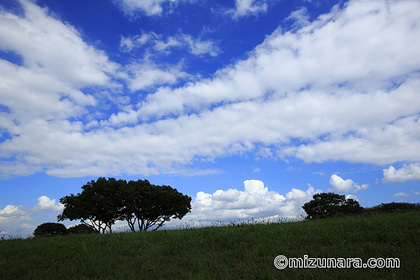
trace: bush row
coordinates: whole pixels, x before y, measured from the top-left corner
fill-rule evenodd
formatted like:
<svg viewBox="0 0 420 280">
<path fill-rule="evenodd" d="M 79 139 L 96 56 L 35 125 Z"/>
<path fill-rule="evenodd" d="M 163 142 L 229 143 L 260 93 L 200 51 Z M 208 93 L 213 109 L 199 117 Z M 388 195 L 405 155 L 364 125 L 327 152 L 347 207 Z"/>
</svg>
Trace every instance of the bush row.
<svg viewBox="0 0 420 280">
<path fill-rule="evenodd" d="M 66 235 L 73 234 L 85 234 L 98 233 L 97 229 L 96 231 L 92 226 L 86 224 L 82 224 L 76 225 L 67 229 L 63 224 L 59 223 L 43 223 L 36 228 L 34 232 L 34 236 L 37 237 L 46 237 Z"/>
<path fill-rule="evenodd" d="M 420 209 L 420 203 L 413 203 L 397 202 L 393 202 L 391 203 L 383 203 L 379 205 L 368 208 L 364 208 L 364 212 L 365 214 L 384 213 L 403 213 L 413 211 L 419 211 Z"/>
</svg>

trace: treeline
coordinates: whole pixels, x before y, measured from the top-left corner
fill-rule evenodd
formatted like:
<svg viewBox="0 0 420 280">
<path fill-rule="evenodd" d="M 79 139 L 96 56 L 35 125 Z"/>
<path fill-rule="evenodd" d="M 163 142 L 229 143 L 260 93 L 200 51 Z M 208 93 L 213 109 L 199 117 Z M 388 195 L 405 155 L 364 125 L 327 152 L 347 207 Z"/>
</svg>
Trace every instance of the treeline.
<svg viewBox="0 0 420 280">
<path fill-rule="evenodd" d="M 191 209 L 191 197 L 187 196 L 168 186 L 161 186 L 153 185 L 147 180 L 128 181 L 111 178 L 100 178 L 95 181 L 90 181 L 82 187 L 82 192 L 74 195 L 65 196 L 59 200 L 64 206 L 64 210 L 58 217 L 58 221 L 68 220 L 81 220 L 82 224 L 67 229 L 62 223 L 45 223 L 37 227 L 34 233 L 35 237 L 42 236 L 46 237 L 60 235 L 87 233 L 103 233 L 107 230 L 112 233 L 112 225 L 117 221 L 126 221 L 132 231 L 158 230 L 166 222 L 174 218 L 182 219 Z M 385 203 L 369 208 L 363 208 L 356 200 L 334 193 L 318 193 L 313 195 L 313 199 L 302 206 L 307 215 L 305 219 L 317 219 L 341 216 L 383 213 L 402 213 L 420 210 L 420 203 L 407 203 L 399 202 Z"/>
<path fill-rule="evenodd" d="M 420 211 L 420 203 L 405 203 L 401 202 L 383 203 L 374 207 L 366 208 L 360 206 L 359 202 L 351 198 L 346 198 L 345 195 L 341 195 L 329 192 L 331 193 L 322 193 L 314 194 L 313 199 L 302 206 L 306 213 L 307 214 L 306 219 L 313 219 L 326 218 L 351 215 L 371 214 L 380 213 L 403 213 L 411 211 Z"/>
<path fill-rule="evenodd" d="M 151 184 L 148 180 L 127 181 L 110 178 L 106 179 L 102 177 L 94 181 L 90 181 L 82 187 L 82 192 L 76 195 L 72 194 L 64 197 L 59 200 L 64 206 L 64 210 L 58 217 L 58 221 L 69 220 L 80 220 L 84 223 L 88 222 L 96 231 L 104 233 L 107 230 L 112 233 L 112 225 L 119 221 L 126 221 L 129 227 L 133 232 L 137 229 L 141 231 L 152 230 L 156 230 L 161 227 L 165 222 L 169 221 L 173 218 L 182 219 L 191 209 L 191 197 L 183 194 L 169 186 L 159 186 Z"/>
</svg>

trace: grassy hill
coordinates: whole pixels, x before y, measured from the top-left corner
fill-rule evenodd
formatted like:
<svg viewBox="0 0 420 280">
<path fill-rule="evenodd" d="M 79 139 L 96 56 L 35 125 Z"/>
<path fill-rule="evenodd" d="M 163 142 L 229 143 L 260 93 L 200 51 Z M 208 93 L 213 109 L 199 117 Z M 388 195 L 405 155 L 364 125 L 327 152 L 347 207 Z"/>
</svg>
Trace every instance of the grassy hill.
<svg viewBox="0 0 420 280">
<path fill-rule="evenodd" d="M 70 236 L 44 238 L 5 240 L 0 241 L 0 279 L 415 279 L 420 277 L 419 259 L 420 255 L 420 212 L 380 214 L 365 216 L 347 217 L 269 225 L 255 224 L 164 231 Z M 287 268 L 283 270 L 276 269 L 273 263 L 277 254 L 292 258 L 304 258 L 305 254 L 312 258 L 356 258 L 360 258 L 365 262 L 370 258 L 399 258 L 401 267 L 390 269 L 355 269 L 295 269 Z"/>
</svg>

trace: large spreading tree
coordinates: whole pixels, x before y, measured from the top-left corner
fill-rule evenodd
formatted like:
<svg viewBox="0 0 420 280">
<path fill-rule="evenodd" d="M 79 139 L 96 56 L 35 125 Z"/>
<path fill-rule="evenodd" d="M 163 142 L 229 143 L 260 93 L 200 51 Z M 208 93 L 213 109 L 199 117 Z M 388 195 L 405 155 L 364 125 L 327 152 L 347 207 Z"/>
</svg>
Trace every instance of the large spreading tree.
<svg viewBox="0 0 420 280">
<path fill-rule="evenodd" d="M 122 211 L 122 216 L 127 222 L 131 230 L 134 231 L 136 222 L 140 231 L 145 231 L 151 229 L 156 230 L 162 226 L 165 222 L 169 221 L 173 218 L 182 219 L 191 209 L 191 197 L 187 196 L 168 186 L 158 186 L 150 184 L 148 180 L 129 181 L 127 187 L 123 193 L 123 199 L 125 207 Z"/>
<path fill-rule="evenodd" d="M 117 198 L 119 191 L 126 185 L 126 181 L 112 178 L 107 179 L 103 178 L 99 178 L 95 181 L 89 182 L 82 187 L 82 192 L 76 195 L 65 196 L 59 200 L 64 206 L 63 212 L 58 216 L 58 220 L 62 221 L 66 219 L 73 220 L 80 220 L 83 222 L 89 221 L 95 228 L 97 230 L 104 233 L 107 229 L 112 233 L 112 226 L 116 221 L 120 219 L 120 210 L 123 206 Z"/>
<path fill-rule="evenodd" d="M 99 178 L 98 180 L 89 182 L 82 187 L 83 191 L 76 195 L 65 196 L 59 200 L 64 206 L 63 212 L 58 216 L 58 220 L 62 221 L 66 219 L 75 220 L 89 221 L 98 231 L 103 232 L 107 230 L 112 231 L 112 225 L 119 220 L 125 220 L 132 231 L 136 231 L 136 224 L 139 231 L 156 230 L 164 225 L 163 224 L 173 218 L 182 219 L 191 209 L 191 197 L 182 194 L 175 189 L 168 186 L 162 186 L 152 185 L 149 181 L 145 180 L 131 181 L 117 180 L 113 178 Z"/>
</svg>

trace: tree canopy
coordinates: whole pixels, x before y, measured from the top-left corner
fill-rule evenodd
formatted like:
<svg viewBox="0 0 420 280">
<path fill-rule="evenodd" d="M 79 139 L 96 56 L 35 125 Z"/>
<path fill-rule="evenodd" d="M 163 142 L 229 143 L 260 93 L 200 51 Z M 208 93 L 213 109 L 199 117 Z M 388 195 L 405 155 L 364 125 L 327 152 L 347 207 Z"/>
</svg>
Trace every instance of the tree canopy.
<svg viewBox="0 0 420 280">
<path fill-rule="evenodd" d="M 34 232 L 34 236 L 37 237 L 50 237 L 55 236 L 66 235 L 68 234 L 67 229 L 64 224 L 56 223 L 43 223 L 36 228 Z"/>
<path fill-rule="evenodd" d="M 172 218 L 182 219 L 191 209 L 191 197 L 187 196 L 168 186 L 159 186 L 150 184 L 148 180 L 129 181 L 128 183 L 124 180 L 117 180 L 113 178 L 106 179 L 101 177 L 94 181 L 89 182 L 82 187 L 82 192 L 76 195 L 71 194 L 60 199 L 60 201 L 64 206 L 64 210 L 58 217 L 59 222 L 66 219 L 73 220 L 82 220 L 82 222 L 88 221 L 99 231 L 104 232 L 108 229 L 112 233 L 112 225 L 119 220 L 125 220 L 132 231 L 136 230 L 136 225 L 140 231 L 152 229 L 156 230 Z"/>
<path fill-rule="evenodd" d="M 158 186 L 150 184 L 147 180 L 129 181 L 127 187 L 123 193 L 123 196 L 125 207 L 122 211 L 123 217 L 128 223 L 130 229 L 134 231 L 136 221 L 140 231 L 144 231 L 152 228 L 155 230 L 161 227 L 166 222 L 173 218 L 182 219 L 191 209 L 191 197 L 182 194 L 169 186 Z"/>
<path fill-rule="evenodd" d="M 363 209 L 357 201 L 351 198 L 347 198 L 343 195 L 332 193 L 318 193 L 313 195 L 313 200 L 310 201 L 304 204 L 302 207 L 307 214 L 307 219 L 324 218 L 342 215 L 357 214 L 362 213 Z"/>
</svg>

